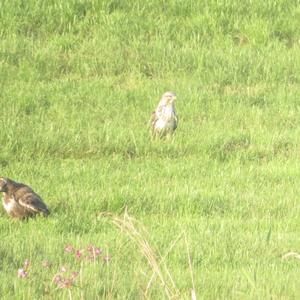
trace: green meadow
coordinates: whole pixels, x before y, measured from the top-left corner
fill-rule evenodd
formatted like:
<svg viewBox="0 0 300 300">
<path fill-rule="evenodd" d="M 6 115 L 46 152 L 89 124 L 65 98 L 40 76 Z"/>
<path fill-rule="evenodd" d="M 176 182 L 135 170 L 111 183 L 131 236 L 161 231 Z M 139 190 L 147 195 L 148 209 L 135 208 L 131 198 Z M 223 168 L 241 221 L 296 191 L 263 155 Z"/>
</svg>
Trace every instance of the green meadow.
<svg viewBox="0 0 300 300">
<path fill-rule="evenodd" d="M 51 211 L 50 217 L 19 221 L 10 219 L 1 206 L 0 213 L 0 299 L 192 299 L 191 292 L 193 288 L 198 299 L 300 299 L 300 262 L 296 255 L 300 250 L 300 2 L 289 0 L 244 1 L 140 0 L 69 0 L 1 0 L 0 6 L 0 175 L 28 184 L 43 198 Z M 162 94 L 169 89 L 177 94 L 176 107 L 180 124 L 171 140 L 154 140 L 150 137 L 147 123 Z M 79 272 L 70 286 L 59 286 L 55 277 L 69 278 L 72 272 Z M 98 257 L 87 258 L 89 244 L 101 248 L 102 252 Z M 17 276 L 26 259 L 31 261 L 24 279 Z M 70 244 L 75 250 L 70 253 L 63 250 Z"/>
</svg>

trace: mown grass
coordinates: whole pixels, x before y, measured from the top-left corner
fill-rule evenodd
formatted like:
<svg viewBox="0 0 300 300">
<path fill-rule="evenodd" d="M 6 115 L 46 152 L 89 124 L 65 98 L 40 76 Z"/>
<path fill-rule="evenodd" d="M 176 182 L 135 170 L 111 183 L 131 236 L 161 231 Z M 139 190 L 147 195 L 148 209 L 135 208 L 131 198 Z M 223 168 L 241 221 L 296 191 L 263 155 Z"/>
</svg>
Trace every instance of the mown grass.
<svg viewBox="0 0 300 300">
<path fill-rule="evenodd" d="M 31 185 L 45 200 L 53 214 L 47 219 L 39 218 L 25 222 L 11 221 L 2 210 L 0 222 L 2 236 L 0 246 L 0 299 L 68 299 L 70 295 L 67 290 L 57 288 L 51 281 L 63 264 L 82 274 L 71 291 L 72 299 L 143 299 L 152 271 L 134 243 L 98 213 L 105 211 L 122 214 L 125 208 L 146 228 L 148 241 L 162 256 L 184 231 L 187 236 L 192 261 L 196 292 L 199 299 L 295 299 L 299 297 L 299 262 L 293 258 L 282 260 L 281 255 L 289 251 L 299 251 L 299 193 L 300 101 L 300 6 L 298 1 L 134 1 L 0 1 L 0 101 L 1 105 L 0 158 L 1 174 Z M 177 107 L 180 123 L 174 139 L 169 142 L 150 140 L 147 128 L 147 121 L 161 94 L 167 90 L 174 90 L 178 95 Z M 189 299 L 192 285 L 185 241 L 182 236 L 165 259 L 182 299 Z M 109 264 L 80 262 L 63 250 L 68 243 L 80 250 L 90 244 L 98 245 L 112 257 Z M 146 296 L 150 299 L 167 298 L 157 279 Z M 17 272 L 26 258 L 31 261 L 28 279 L 17 278 Z M 49 270 L 42 269 L 41 264 L 47 258 L 53 265 Z"/>
</svg>

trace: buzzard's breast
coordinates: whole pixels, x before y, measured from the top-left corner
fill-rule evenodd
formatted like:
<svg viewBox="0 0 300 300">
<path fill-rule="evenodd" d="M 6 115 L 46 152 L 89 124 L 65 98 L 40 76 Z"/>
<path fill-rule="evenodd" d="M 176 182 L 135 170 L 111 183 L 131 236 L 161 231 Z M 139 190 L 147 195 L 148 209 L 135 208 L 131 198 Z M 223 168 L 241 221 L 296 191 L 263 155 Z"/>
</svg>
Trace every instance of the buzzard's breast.
<svg viewBox="0 0 300 300">
<path fill-rule="evenodd" d="M 161 118 L 156 121 L 155 125 L 155 129 L 160 130 L 174 130 L 176 127 L 176 122 L 175 115 L 170 116 L 172 117 L 166 118 Z"/>
<path fill-rule="evenodd" d="M 7 212 L 8 213 L 10 214 L 16 207 L 16 204 L 14 200 L 12 199 L 11 199 L 7 202 L 3 201 L 3 204 L 4 208 Z"/>
<path fill-rule="evenodd" d="M 25 216 L 31 214 L 28 212 L 26 212 L 26 210 L 16 202 L 14 198 L 8 198 L 8 197 L 3 200 L 3 204 L 4 208 L 9 215 L 14 218 L 22 218 Z"/>
<path fill-rule="evenodd" d="M 157 120 L 155 124 L 155 128 L 158 130 L 161 130 L 165 128 L 167 124 L 166 120 L 165 120 L 161 118 Z"/>
<path fill-rule="evenodd" d="M 164 135 L 170 133 L 171 133 L 176 129 L 177 125 L 177 118 L 175 110 L 173 106 L 174 105 L 164 104 L 166 105 L 161 105 L 156 109 L 155 113 L 155 117 L 153 122 L 153 126 L 154 132 L 161 134 L 159 135 Z"/>
</svg>

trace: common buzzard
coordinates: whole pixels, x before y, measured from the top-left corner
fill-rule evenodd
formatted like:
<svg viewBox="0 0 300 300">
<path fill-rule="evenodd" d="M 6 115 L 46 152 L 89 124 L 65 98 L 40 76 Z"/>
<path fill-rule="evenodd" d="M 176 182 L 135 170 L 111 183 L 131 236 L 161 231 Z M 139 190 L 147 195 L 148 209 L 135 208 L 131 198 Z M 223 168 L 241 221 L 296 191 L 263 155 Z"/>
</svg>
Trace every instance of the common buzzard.
<svg viewBox="0 0 300 300">
<path fill-rule="evenodd" d="M 3 206 L 6 211 L 11 217 L 20 219 L 34 216 L 39 213 L 41 213 L 45 216 L 48 216 L 50 212 L 45 204 L 39 195 L 34 192 L 30 187 L 24 184 L 16 182 L 8 178 L 4 177 L 0 177 L 0 192 L 4 192 L 3 202 Z"/>
<path fill-rule="evenodd" d="M 177 127 L 178 123 L 178 118 L 176 113 L 175 106 L 176 94 L 173 92 L 167 92 L 163 94 L 163 95 L 156 109 L 152 114 L 150 120 L 150 125 L 153 136 L 160 136 L 158 137 L 170 136 L 174 132 Z"/>
</svg>

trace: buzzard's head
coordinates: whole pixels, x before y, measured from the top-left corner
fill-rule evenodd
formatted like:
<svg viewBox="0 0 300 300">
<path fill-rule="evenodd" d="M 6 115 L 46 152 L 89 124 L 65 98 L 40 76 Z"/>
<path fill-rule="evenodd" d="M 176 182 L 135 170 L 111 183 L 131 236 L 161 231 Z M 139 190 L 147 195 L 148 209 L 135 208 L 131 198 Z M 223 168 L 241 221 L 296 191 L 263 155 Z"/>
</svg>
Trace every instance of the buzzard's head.
<svg viewBox="0 0 300 300">
<path fill-rule="evenodd" d="M 164 93 L 162 97 L 162 100 L 166 106 L 167 105 L 169 104 L 173 105 L 176 99 L 176 94 L 173 92 L 169 92 L 171 91 Z"/>
<path fill-rule="evenodd" d="M 0 192 L 7 192 L 7 189 L 8 179 L 4 177 L 0 177 Z"/>
</svg>

